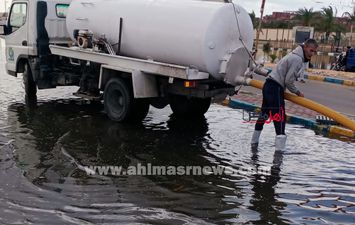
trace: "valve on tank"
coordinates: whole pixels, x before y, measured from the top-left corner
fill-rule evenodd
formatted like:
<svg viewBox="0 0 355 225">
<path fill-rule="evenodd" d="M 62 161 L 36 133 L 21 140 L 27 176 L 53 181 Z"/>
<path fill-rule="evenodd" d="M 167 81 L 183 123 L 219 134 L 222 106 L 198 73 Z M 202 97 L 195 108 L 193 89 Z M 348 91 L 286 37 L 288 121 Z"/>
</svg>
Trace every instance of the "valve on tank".
<svg viewBox="0 0 355 225">
<path fill-rule="evenodd" d="M 77 41 L 77 45 L 82 48 L 92 48 L 93 34 L 93 32 L 88 30 L 79 30 L 78 32 Z"/>
</svg>

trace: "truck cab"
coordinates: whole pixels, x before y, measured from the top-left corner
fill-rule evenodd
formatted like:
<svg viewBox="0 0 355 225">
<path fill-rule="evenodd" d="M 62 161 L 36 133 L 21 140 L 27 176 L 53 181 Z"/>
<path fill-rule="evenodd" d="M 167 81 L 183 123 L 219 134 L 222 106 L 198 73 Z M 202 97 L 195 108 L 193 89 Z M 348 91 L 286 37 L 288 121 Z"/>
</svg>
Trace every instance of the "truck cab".
<svg viewBox="0 0 355 225">
<path fill-rule="evenodd" d="M 67 44 L 72 43 L 66 30 L 66 26 L 65 19 L 67 10 L 71 1 L 72 0 L 49 0 L 45 1 L 35 0 L 14 0 L 10 8 L 8 20 L 5 25 L 2 25 L 3 29 L 3 33 L 6 45 L 6 69 L 9 75 L 17 76 L 17 73 L 24 73 L 25 65 L 33 63 L 33 60 L 42 55 L 48 54 L 48 49 L 46 49 L 46 45 L 51 44 Z"/>
</svg>

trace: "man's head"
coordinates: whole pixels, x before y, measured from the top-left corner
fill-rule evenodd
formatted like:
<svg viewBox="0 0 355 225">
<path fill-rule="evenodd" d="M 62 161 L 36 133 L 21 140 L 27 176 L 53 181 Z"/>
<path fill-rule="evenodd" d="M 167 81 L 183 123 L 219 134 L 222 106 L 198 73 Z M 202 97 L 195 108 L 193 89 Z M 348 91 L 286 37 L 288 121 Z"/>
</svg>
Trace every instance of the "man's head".
<svg viewBox="0 0 355 225">
<path fill-rule="evenodd" d="M 314 56 L 316 54 L 318 46 L 317 42 L 313 39 L 309 39 L 305 41 L 303 47 L 305 59 L 305 61 L 309 61 L 313 55 Z"/>
</svg>

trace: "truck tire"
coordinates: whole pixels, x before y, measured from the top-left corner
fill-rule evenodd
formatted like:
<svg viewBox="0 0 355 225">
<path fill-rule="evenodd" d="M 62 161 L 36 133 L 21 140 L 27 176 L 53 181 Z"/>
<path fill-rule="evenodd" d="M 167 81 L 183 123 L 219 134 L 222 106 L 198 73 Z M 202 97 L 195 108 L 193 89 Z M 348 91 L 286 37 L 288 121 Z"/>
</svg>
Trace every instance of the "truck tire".
<svg viewBox="0 0 355 225">
<path fill-rule="evenodd" d="M 37 102 L 37 87 L 33 77 L 31 69 L 28 63 L 26 63 L 24 67 L 23 77 L 23 81 L 25 92 L 25 99 L 26 103 L 32 105 Z"/>
<path fill-rule="evenodd" d="M 120 78 L 111 78 L 107 83 L 105 87 L 104 94 L 104 107 L 106 112 L 108 116 L 111 120 L 119 122 L 132 121 L 139 121 L 143 120 L 146 116 L 149 110 L 149 102 L 142 99 L 134 99 L 131 85 L 126 81 Z"/>
<path fill-rule="evenodd" d="M 179 95 L 171 95 L 169 101 L 170 99 L 170 106 L 174 114 L 174 115 L 182 117 L 199 117 L 204 115 L 208 110 L 210 106 L 211 102 L 211 98 L 202 98 L 190 97 Z"/>
</svg>

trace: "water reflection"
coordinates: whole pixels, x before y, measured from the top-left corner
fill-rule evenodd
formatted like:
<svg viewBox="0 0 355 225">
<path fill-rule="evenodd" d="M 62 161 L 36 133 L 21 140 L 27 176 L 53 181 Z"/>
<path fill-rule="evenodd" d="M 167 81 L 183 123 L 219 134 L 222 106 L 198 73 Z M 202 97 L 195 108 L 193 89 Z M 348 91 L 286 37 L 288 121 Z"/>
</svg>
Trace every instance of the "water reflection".
<svg viewBox="0 0 355 225">
<path fill-rule="evenodd" d="M 280 224 L 321 223 L 325 221 L 347 222 L 352 221 L 353 206 L 355 201 L 352 181 L 354 180 L 354 159 L 350 157 L 346 158 L 333 154 L 332 149 L 336 149 L 344 155 L 351 156 L 354 145 L 317 136 L 311 131 L 290 125 L 289 131 L 292 135 L 288 144 L 290 147 L 285 154 L 274 152 L 274 148 L 268 140 L 273 139 L 272 127 L 266 128 L 259 151 L 251 151 L 248 143 L 253 127 L 240 121 L 241 113 L 214 105 L 206 118 L 183 120 L 171 117 L 171 111 L 167 109 L 151 112 L 142 124 L 119 124 L 109 121 L 100 106 L 76 99 L 61 99 L 37 103 L 39 107 L 32 109 L 21 103 L 11 104 L 6 110 L 7 120 L 1 134 L 7 135 L 1 143 L 13 139 L 14 151 L 10 148 L 8 153 L 2 152 L 1 156 L 9 156 L 15 152 L 15 158 L 1 158 L 0 170 L 5 171 L 0 177 L 7 185 L 0 188 L 7 195 L 0 198 L 0 206 L 6 213 L 1 214 L 0 223 L 11 223 L 19 217 L 30 218 L 34 224 L 46 224 L 46 220 L 72 224 L 99 223 L 148 224 L 156 223 L 167 224 L 239 224 L 243 223 L 268 224 Z M 81 169 L 86 165 L 101 165 L 134 166 L 138 164 L 147 165 L 212 166 L 219 165 L 226 166 L 236 170 L 249 166 L 257 169 L 263 167 L 271 168 L 271 173 L 229 174 L 202 176 L 89 176 Z M 336 205 L 342 209 L 334 212 L 334 207 L 324 207 L 330 204 Z M 23 171 L 25 177 L 14 175 L 10 179 L 8 174 L 19 174 Z M 324 210 L 321 218 L 317 210 Z M 18 171 L 9 173 L 9 168 Z M 9 218 L 4 222 L 1 218 Z"/>
<path fill-rule="evenodd" d="M 275 151 L 273 157 L 273 162 L 271 167 L 270 174 L 264 174 L 256 173 L 252 176 L 250 184 L 252 185 L 252 189 L 254 193 L 252 197 L 250 209 L 256 211 L 260 213 L 260 220 L 253 222 L 267 221 L 273 224 L 288 224 L 289 221 L 283 220 L 280 210 L 284 210 L 287 205 L 284 203 L 277 200 L 277 194 L 275 193 L 275 189 L 277 185 L 281 178 L 281 168 L 283 160 L 283 151 Z M 252 154 L 251 161 L 257 172 L 259 169 L 260 165 L 259 161 L 258 148 L 252 148 Z"/>
<path fill-rule="evenodd" d="M 205 117 L 186 121 L 165 114 L 166 121 L 148 117 L 144 124 L 120 124 L 110 122 L 98 107 L 82 103 L 77 100 L 59 100 L 45 103 L 40 103 L 36 109 L 30 109 L 22 104 L 14 104 L 9 107 L 9 122 L 16 129 L 12 131 L 12 136 L 15 140 L 17 151 L 18 164 L 23 168 L 26 177 L 34 184 L 42 188 L 64 194 L 70 189 L 75 190 L 75 185 L 88 185 L 92 183 L 92 177 L 86 175 L 79 167 L 85 165 L 110 165 L 127 167 L 131 165 L 148 164 L 163 166 L 213 166 L 225 163 L 205 149 L 209 142 L 213 141 L 208 134 L 209 126 Z M 140 206 L 144 208 L 150 207 L 163 208 L 176 213 L 182 213 L 193 218 L 200 218 L 207 222 L 222 223 L 227 219 L 236 217 L 236 214 L 221 214 L 220 212 L 235 208 L 235 204 L 223 201 L 224 196 L 237 196 L 243 198 L 235 182 L 223 175 L 212 175 L 210 176 L 110 176 L 110 187 L 114 186 L 120 199 Z M 69 197 L 74 197 L 72 192 Z"/>
<path fill-rule="evenodd" d="M 274 148 L 270 140 L 274 139 L 273 127 L 266 127 L 262 138 L 259 152 L 252 154 L 248 148 L 253 126 L 242 122 L 242 112 L 213 104 L 205 118 L 191 121 L 172 119 L 170 109 L 152 110 L 143 124 L 114 124 L 102 113 L 102 108 L 71 97 L 78 88 L 64 87 L 51 90 L 39 91 L 37 108 L 32 109 L 25 106 L 22 79 L 5 75 L 4 69 L 0 74 L 0 197 L 0 224 L 210 224 L 343 224 L 352 224 L 355 219 L 355 193 L 354 189 L 355 171 L 354 142 L 350 143 L 325 138 L 300 126 L 288 125 L 289 136 L 287 152 L 280 156 L 274 155 Z M 89 176 L 79 167 L 85 165 L 121 165 L 126 167 L 137 163 L 167 165 L 224 165 L 236 170 L 241 167 L 273 167 L 271 174 L 242 174 L 206 176 Z M 0 64 L 4 68 L 3 61 L 0 53 Z"/>
</svg>

